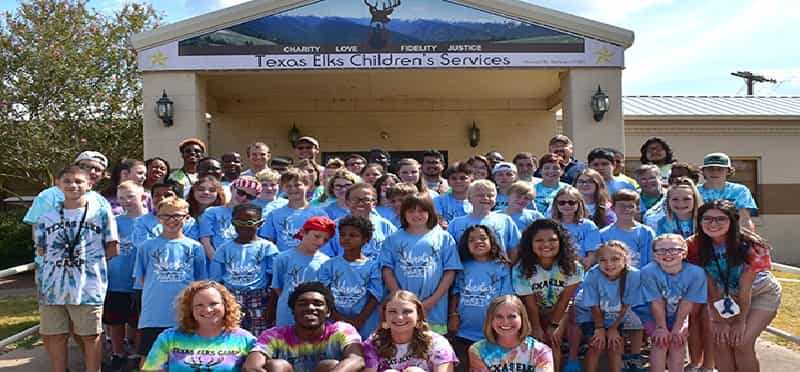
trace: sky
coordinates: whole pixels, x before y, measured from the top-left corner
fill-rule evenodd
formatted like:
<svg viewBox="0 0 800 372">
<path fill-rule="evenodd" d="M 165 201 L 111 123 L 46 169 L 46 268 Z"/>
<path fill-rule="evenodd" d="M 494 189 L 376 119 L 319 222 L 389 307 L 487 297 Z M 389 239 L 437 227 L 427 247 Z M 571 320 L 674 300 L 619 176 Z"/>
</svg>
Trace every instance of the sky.
<svg viewBox="0 0 800 372">
<path fill-rule="evenodd" d="M 794 0 L 573 0 L 522 0 L 530 3 L 631 30 L 635 33 L 635 43 L 625 52 L 626 68 L 623 73 L 623 94 L 628 95 L 744 95 L 746 91 L 744 81 L 729 74 L 736 71 L 749 71 L 777 80 L 776 84 L 763 83 L 756 84 L 755 93 L 759 95 L 800 95 L 800 50 L 797 46 L 800 35 L 800 5 Z M 165 23 L 171 23 L 205 13 L 242 3 L 247 0 L 149 0 L 154 7 L 163 14 Z M 90 0 L 88 5 L 108 14 L 119 8 L 128 0 Z M 20 1 L 14 0 L 0 0 L 0 11 L 13 11 Z"/>
</svg>

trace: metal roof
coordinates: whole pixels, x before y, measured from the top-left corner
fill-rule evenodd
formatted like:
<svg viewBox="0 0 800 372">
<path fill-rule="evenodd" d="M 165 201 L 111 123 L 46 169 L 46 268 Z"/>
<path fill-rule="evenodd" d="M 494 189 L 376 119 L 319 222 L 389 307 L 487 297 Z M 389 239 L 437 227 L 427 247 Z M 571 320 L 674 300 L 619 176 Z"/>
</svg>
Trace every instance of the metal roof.
<svg viewBox="0 0 800 372">
<path fill-rule="evenodd" d="M 623 113 L 626 118 L 637 117 L 653 118 L 708 117 L 739 119 L 746 117 L 774 118 L 775 119 L 800 117 L 800 96 L 623 96 Z"/>
</svg>

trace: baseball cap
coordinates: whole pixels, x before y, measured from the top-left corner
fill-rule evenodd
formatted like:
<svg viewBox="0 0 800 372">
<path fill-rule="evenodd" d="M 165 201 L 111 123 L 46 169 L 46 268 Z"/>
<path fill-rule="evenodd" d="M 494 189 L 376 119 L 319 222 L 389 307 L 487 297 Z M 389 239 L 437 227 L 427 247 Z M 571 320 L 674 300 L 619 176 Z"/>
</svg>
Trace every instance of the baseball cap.
<svg viewBox="0 0 800 372">
<path fill-rule="evenodd" d="M 301 142 L 307 142 L 313 145 L 318 148 L 319 148 L 319 143 L 315 138 L 308 136 L 303 136 L 299 138 L 298 138 L 296 142 L 295 143 L 295 147 Z"/>
<path fill-rule="evenodd" d="M 322 216 L 316 216 L 310 218 L 306 220 L 302 227 L 293 237 L 299 240 L 302 240 L 304 231 L 311 230 L 316 230 L 324 232 L 328 234 L 331 238 L 335 236 L 336 229 L 336 225 L 332 219 Z"/>
<path fill-rule="evenodd" d="M 703 164 L 701 168 L 710 167 L 719 167 L 732 168 L 730 157 L 727 154 L 719 152 L 721 153 L 711 153 L 704 156 L 703 160 Z"/>
<path fill-rule="evenodd" d="M 202 151 L 204 152 L 206 151 L 206 147 L 205 143 L 201 140 L 197 138 L 187 138 L 180 142 L 178 146 L 179 149 L 183 149 L 184 146 L 190 144 L 196 144 L 201 147 Z"/>
<path fill-rule="evenodd" d="M 103 168 L 108 168 L 108 161 L 106 157 L 102 154 L 98 152 L 94 151 L 84 151 L 79 154 L 76 158 L 74 162 L 76 164 L 81 161 L 85 160 L 89 160 L 97 162 L 103 166 Z"/>
<path fill-rule="evenodd" d="M 569 145 L 573 144 L 572 143 L 571 139 L 567 136 L 562 134 L 560 134 L 551 138 L 548 144 L 552 145 L 556 143 L 563 143 Z"/>
<path fill-rule="evenodd" d="M 262 186 L 260 182 L 254 177 L 250 176 L 240 176 L 231 183 L 232 191 L 238 190 L 242 190 L 246 192 L 251 195 L 255 195 L 256 196 L 260 194 L 262 190 Z"/>
<path fill-rule="evenodd" d="M 513 163 L 507 162 L 498 162 L 494 167 L 492 171 L 492 175 L 494 175 L 499 172 L 503 171 L 507 171 L 509 170 L 514 172 L 517 173 L 517 169 L 516 167 Z"/>
</svg>

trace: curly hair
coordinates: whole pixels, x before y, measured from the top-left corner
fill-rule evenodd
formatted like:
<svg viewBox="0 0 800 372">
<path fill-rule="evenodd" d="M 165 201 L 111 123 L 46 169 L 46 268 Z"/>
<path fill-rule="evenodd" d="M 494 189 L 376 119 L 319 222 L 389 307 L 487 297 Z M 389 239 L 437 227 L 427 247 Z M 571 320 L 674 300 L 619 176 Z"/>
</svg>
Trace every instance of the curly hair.
<svg viewBox="0 0 800 372">
<path fill-rule="evenodd" d="M 347 226 L 353 227 L 359 231 L 365 240 L 371 240 L 374 230 L 374 226 L 371 221 L 367 218 L 356 216 L 351 214 L 342 218 L 338 224 L 339 231 L 341 232 L 342 227 Z"/>
<path fill-rule="evenodd" d="M 241 309 L 234 296 L 225 286 L 217 282 L 208 280 L 191 282 L 179 295 L 176 301 L 176 309 L 179 329 L 183 332 L 192 334 L 197 330 L 198 326 L 197 322 L 193 315 L 193 300 L 199 291 L 212 288 L 218 291 L 222 299 L 225 313 L 222 323 L 223 330 L 230 331 L 239 327 L 241 316 Z"/>
<path fill-rule="evenodd" d="M 575 251 L 573 241 L 569 233 L 563 225 L 552 219 L 539 219 L 531 223 L 523 232 L 519 244 L 519 264 L 524 278 L 530 278 L 536 274 L 536 267 L 540 262 L 538 257 L 533 251 L 533 244 L 535 235 L 540 231 L 547 230 L 554 231 L 558 238 L 559 249 L 556 260 L 562 273 L 567 276 L 574 275 L 577 271 L 576 261 L 578 257 Z"/>
<path fill-rule="evenodd" d="M 641 153 L 640 162 L 643 164 L 656 164 L 647 158 L 647 149 L 650 144 L 656 143 L 660 144 L 665 151 L 666 155 L 664 160 L 664 164 L 670 164 L 676 161 L 673 158 L 674 154 L 671 148 L 663 138 L 659 137 L 651 137 L 644 142 L 640 149 L 640 155 Z"/>
<path fill-rule="evenodd" d="M 398 176 L 392 173 L 386 173 L 377 179 L 374 186 L 376 190 L 377 194 L 377 205 L 384 205 L 385 200 L 383 199 L 386 197 L 385 192 L 381 193 L 382 186 L 390 179 L 396 183 L 401 183 L 401 182 Z"/>
<path fill-rule="evenodd" d="M 375 331 L 375 336 L 373 340 L 373 346 L 377 349 L 380 356 L 385 359 L 393 358 L 397 351 L 397 349 L 392 340 L 391 330 L 386 320 L 386 311 L 389 303 L 396 300 L 413 303 L 417 313 L 417 321 L 409 347 L 411 357 L 427 360 L 432 347 L 433 340 L 430 334 L 429 326 L 426 320 L 426 315 L 422 303 L 414 293 L 404 290 L 399 290 L 390 294 L 384 301 L 381 307 L 380 318 L 380 322 L 381 326 Z"/>
<path fill-rule="evenodd" d="M 336 171 L 327 181 L 325 185 L 325 195 L 329 198 L 335 199 L 336 197 L 334 193 L 335 190 L 334 183 L 336 179 L 343 179 L 348 181 L 353 185 L 361 182 L 361 178 L 356 174 L 345 169 L 341 169 Z"/>
<path fill-rule="evenodd" d="M 329 312 L 335 308 L 335 302 L 333 294 L 330 288 L 318 281 L 311 281 L 309 282 L 304 282 L 300 284 L 289 294 L 288 301 L 288 307 L 293 313 L 296 300 L 303 294 L 309 292 L 316 292 L 322 294 L 325 300 Z"/>
<path fill-rule="evenodd" d="M 489 255 L 491 260 L 494 261 L 506 264 L 510 264 L 510 260 L 506 257 L 497 240 L 495 234 L 492 229 L 485 225 L 478 224 L 468 227 L 463 233 L 458 243 L 458 252 L 462 262 L 470 261 L 475 259 L 469 248 L 469 235 L 476 230 L 483 230 L 488 235 L 490 246 L 490 250 Z"/>
</svg>

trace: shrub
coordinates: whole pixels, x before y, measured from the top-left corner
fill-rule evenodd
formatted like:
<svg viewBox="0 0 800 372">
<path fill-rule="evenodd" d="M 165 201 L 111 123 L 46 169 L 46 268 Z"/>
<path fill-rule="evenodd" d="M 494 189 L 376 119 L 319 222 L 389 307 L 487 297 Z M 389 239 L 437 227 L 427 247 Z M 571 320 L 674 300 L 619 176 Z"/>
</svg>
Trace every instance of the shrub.
<svg viewBox="0 0 800 372">
<path fill-rule="evenodd" d="M 17 208 L 9 210 L 0 211 L 0 268 L 7 268 L 32 262 L 34 257 L 34 251 L 30 225 L 25 224 L 22 220 L 26 210 L 21 208 Z"/>
</svg>

